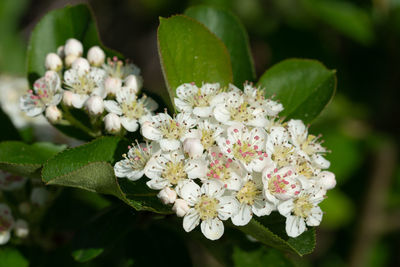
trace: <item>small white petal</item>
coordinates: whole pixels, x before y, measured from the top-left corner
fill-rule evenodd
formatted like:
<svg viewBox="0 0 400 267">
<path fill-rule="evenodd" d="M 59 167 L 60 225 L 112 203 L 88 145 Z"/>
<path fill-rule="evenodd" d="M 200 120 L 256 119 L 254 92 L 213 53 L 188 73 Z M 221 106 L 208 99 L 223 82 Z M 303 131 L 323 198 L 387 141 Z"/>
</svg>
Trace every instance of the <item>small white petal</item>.
<svg viewBox="0 0 400 267">
<path fill-rule="evenodd" d="M 210 219 L 202 222 L 201 225 L 201 230 L 205 237 L 211 240 L 216 240 L 220 238 L 223 235 L 224 231 L 224 227 L 223 223 L 220 219 L 216 218 L 212 219 Z"/>
<path fill-rule="evenodd" d="M 251 207 L 250 206 L 245 204 L 241 204 L 239 208 L 239 210 L 237 214 L 232 216 L 231 219 L 233 224 L 239 226 L 243 226 L 249 223 L 252 217 Z"/>
<path fill-rule="evenodd" d="M 198 212 L 194 209 L 193 208 L 188 211 L 183 220 L 183 227 L 186 232 L 189 232 L 193 230 L 200 222 L 200 216 Z"/>
<path fill-rule="evenodd" d="M 309 215 L 306 220 L 307 224 L 307 225 L 312 226 L 318 226 L 322 220 L 323 214 L 323 213 L 320 207 L 316 206 L 312 208 Z"/>
<path fill-rule="evenodd" d="M 239 211 L 239 203 L 235 197 L 228 196 L 224 196 L 217 199 L 220 201 L 219 206 L 220 204 L 220 208 L 218 211 L 218 217 L 222 220 L 227 220 Z"/>
<path fill-rule="evenodd" d="M 134 132 L 138 129 L 139 125 L 137 120 L 136 119 L 132 119 L 125 117 L 121 117 L 121 123 L 124 128 L 128 131 L 130 132 Z"/>
<path fill-rule="evenodd" d="M 278 205 L 277 208 L 280 214 L 284 216 L 288 216 L 292 211 L 294 207 L 294 204 L 292 199 L 290 199 L 288 200 L 283 202 Z"/>
<path fill-rule="evenodd" d="M 306 229 L 306 226 L 303 218 L 296 216 L 289 215 L 286 219 L 286 231 L 289 237 L 296 237 L 303 233 Z"/>
<path fill-rule="evenodd" d="M 105 100 L 104 102 L 104 106 L 107 111 L 113 113 L 114 113 L 118 115 L 122 115 L 122 110 L 117 102 L 113 100 Z"/>
<path fill-rule="evenodd" d="M 176 150 L 181 146 L 181 142 L 179 140 L 171 139 L 163 139 L 161 140 L 160 141 L 160 146 L 162 150 L 167 151 L 172 151 Z"/>
</svg>

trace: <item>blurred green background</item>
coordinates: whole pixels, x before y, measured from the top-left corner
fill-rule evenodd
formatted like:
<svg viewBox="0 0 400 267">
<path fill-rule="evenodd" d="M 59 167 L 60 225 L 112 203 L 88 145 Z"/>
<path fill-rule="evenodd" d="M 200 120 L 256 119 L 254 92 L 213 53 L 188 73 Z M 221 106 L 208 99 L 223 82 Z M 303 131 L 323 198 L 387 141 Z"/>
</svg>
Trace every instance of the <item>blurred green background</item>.
<svg viewBox="0 0 400 267">
<path fill-rule="evenodd" d="M 304 266 L 400 266 L 400 169 L 399 158 L 400 120 L 400 0 L 205 0 L 164 1 L 160 0 L 101 0 L 79 1 L 51 0 L 0 0 L 0 76 L 16 77 L 25 75 L 25 53 L 27 41 L 34 26 L 47 11 L 70 4 L 89 2 L 98 21 L 101 37 L 105 45 L 121 52 L 142 68 L 146 89 L 154 93 L 165 88 L 158 57 L 156 34 L 159 16 L 166 17 L 183 12 L 189 5 L 206 4 L 223 7 L 230 10 L 239 17 L 247 29 L 258 77 L 268 68 L 281 60 L 292 57 L 317 59 L 325 64 L 328 68 L 337 70 L 338 84 L 335 99 L 311 127 L 312 133 L 322 133 L 326 146 L 333 151 L 327 156 L 331 163 L 331 170 L 336 174 L 338 186 L 328 193 L 328 199 L 321 204 L 325 213 L 322 226 L 317 229 L 317 245 L 314 253 L 292 264 Z M 265 257 L 271 258 L 274 250 L 262 249 L 244 252 L 237 248 L 232 256 L 236 266 L 285 266 L 278 254 L 273 257 L 277 261 L 265 261 Z M 82 197 L 72 190 L 67 193 L 77 198 L 75 205 L 84 210 L 79 204 L 83 197 L 91 213 L 108 204 L 92 200 L 92 195 Z M 62 259 L 62 248 L 68 245 L 68 230 L 73 222 L 67 222 L 60 243 L 60 249 L 48 250 L 55 258 Z M 202 252 L 195 247 L 189 248 L 192 264 L 196 266 L 196 255 Z M 113 257 L 108 254 L 102 262 L 113 262 Z M 124 266 L 136 265 L 134 260 L 124 262 Z M 37 260 L 32 266 L 49 266 Z M 49 222 L 49 226 L 59 229 L 60 225 Z M 25 251 L 24 255 L 29 258 L 33 251 Z M 207 265 L 218 264 L 211 258 Z M 151 249 L 162 249 L 163 246 L 151 246 Z M 162 227 L 156 227 L 154 231 L 163 232 Z M 74 212 L 72 201 L 68 207 Z M 82 219 L 89 215 L 82 211 Z M 134 233 L 143 238 L 151 237 Z M 73 266 L 65 261 L 66 266 Z"/>
</svg>

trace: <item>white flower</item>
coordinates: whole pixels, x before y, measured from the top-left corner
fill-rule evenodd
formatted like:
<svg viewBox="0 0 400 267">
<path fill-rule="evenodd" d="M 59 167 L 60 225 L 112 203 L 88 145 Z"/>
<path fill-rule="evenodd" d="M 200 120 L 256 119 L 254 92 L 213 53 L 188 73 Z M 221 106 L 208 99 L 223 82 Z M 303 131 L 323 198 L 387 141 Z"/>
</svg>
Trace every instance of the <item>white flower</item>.
<svg viewBox="0 0 400 267">
<path fill-rule="evenodd" d="M 240 123 L 250 126 L 257 127 L 265 127 L 268 123 L 266 112 L 262 107 L 253 106 L 247 102 L 242 92 L 236 90 L 225 93 L 224 98 L 222 102 L 216 105 L 213 113 L 216 120 L 226 125 L 232 125 Z"/>
<path fill-rule="evenodd" d="M 72 99 L 72 105 L 76 108 L 82 108 L 87 99 L 92 95 L 97 95 L 103 98 L 106 96 L 104 87 L 105 71 L 98 68 L 92 67 L 89 72 L 80 74 L 78 70 L 74 69 L 70 69 L 65 72 L 64 75 L 65 84 L 66 88 L 70 90 L 73 94 Z"/>
<path fill-rule="evenodd" d="M 153 140 L 159 142 L 162 150 L 167 151 L 172 151 L 180 148 L 181 144 L 186 138 L 189 130 L 195 126 L 196 120 L 192 118 L 190 114 L 186 113 L 179 113 L 175 119 L 165 113 L 161 113 L 151 117 L 148 122 L 142 125 L 141 131 L 143 136 L 148 139 Z"/>
<path fill-rule="evenodd" d="M 89 49 L 87 54 L 87 58 L 89 62 L 92 66 L 99 67 L 103 65 L 105 60 L 105 54 L 103 50 L 98 46 L 94 46 Z"/>
<path fill-rule="evenodd" d="M 266 144 L 266 148 L 267 152 L 270 156 L 274 164 L 279 168 L 287 166 L 293 164 L 295 158 L 294 151 L 294 147 L 289 143 L 289 139 L 287 131 L 282 127 L 271 127 Z"/>
<path fill-rule="evenodd" d="M 78 40 L 73 38 L 71 38 L 67 40 L 65 45 L 64 48 L 64 52 L 66 56 L 73 55 L 79 57 L 82 55 L 83 51 L 83 47 L 82 43 Z"/>
<path fill-rule="evenodd" d="M 33 205 L 44 206 L 48 200 L 50 195 L 48 191 L 44 188 L 40 187 L 35 187 L 37 188 L 33 188 L 31 194 L 30 199 Z"/>
<path fill-rule="evenodd" d="M 36 81 L 33 86 L 33 91 L 29 89 L 28 94 L 21 97 L 20 102 L 20 108 L 25 111 L 27 115 L 32 117 L 40 114 L 44 111 L 47 106 L 55 106 L 59 104 L 62 98 L 62 90 L 60 86 L 61 82 L 59 77 L 57 73 L 53 71 L 47 71 L 44 76 Z"/>
<path fill-rule="evenodd" d="M 277 168 L 273 167 L 268 167 L 263 172 L 263 179 L 265 194 L 267 200 L 277 205 L 279 201 L 289 199 L 299 195 L 302 188 L 302 184 L 306 182 L 303 177 L 299 177 L 298 175 L 292 167 L 285 167 L 278 170 Z"/>
<path fill-rule="evenodd" d="M 324 169 L 329 168 L 330 163 L 323 156 L 327 151 L 321 144 L 319 140 L 320 136 L 309 135 L 307 128 L 301 120 L 290 120 L 287 125 L 289 133 L 290 140 L 298 150 L 299 154 L 304 157 L 308 160 L 310 160 L 315 167 Z"/>
<path fill-rule="evenodd" d="M 45 113 L 46 118 L 52 123 L 55 123 L 61 120 L 62 115 L 60 110 L 55 105 L 51 105 L 47 107 Z"/>
<path fill-rule="evenodd" d="M 142 87 L 143 83 L 143 79 L 141 76 L 137 75 L 133 75 L 131 74 L 126 77 L 124 81 L 124 86 L 129 88 L 135 92 L 136 93 L 138 93 Z"/>
<path fill-rule="evenodd" d="M 317 179 L 317 185 L 319 185 L 322 189 L 327 190 L 333 189 L 336 185 L 336 181 L 334 173 L 328 171 L 324 171 L 320 173 L 319 172 Z"/>
<path fill-rule="evenodd" d="M 198 122 L 197 127 L 197 129 L 190 129 L 188 134 L 188 138 L 196 138 L 200 139 L 201 143 L 206 150 L 215 145 L 216 140 L 224 133 L 224 129 L 218 125 L 218 123 L 211 121 L 208 119 L 204 120 L 202 120 Z"/>
<path fill-rule="evenodd" d="M 20 176 L 14 175 L 10 173 L 5 172 L 0 170 L 0 190 L 9 191 L 15 190 L 20 188 L 23 187 L 27 180 L 27 179 Z"/>
<path fill-rule="evenodd" d="M 305 191 L 307 190 L 303 190 L 296 198 L 287 200 L 279 204 L 277 208 L 280 213 L 281 214 L 286 217 L 286 231 L 289 237 L 296 237 L 303 233 L 306 229 L 306 225 L 311 226 L 318 226 L 322 219 L 323 214 L 322 211 L 318 205 L 323 199 L 323 197 L 320 193 L 313 190 Z"/>
<path fill-rule="evenodd" d="M 172 209 L 176 214 L 178 217 L 182 217 L 186 215 L 186 214 L 190 208 L 188 204 L 185 200 L 181 199 L 176 199 L 172 208 Z"/>
<path fill-rule="evenodd" d="M 63 64 L 61 59 L 57 54 L 53 53 L 50 53 L 46 55 L 45 64 L 46 69 L 49 70 L 56 71 L 56 72 L 62 69 Z"/>
<path fill-rule="evenodd" d="M 154 155 L 152 159 L 148 161 L 145 170 L 145 175 L 151 180 L 146 183 L 151 189 L 160 190 L 166 187 L 176 186 L 190 179 L 200 178 L 205 176 L 206 164 L 203 160 L 199 159 L 193 160 L 194 159 L 186 160 L 181 151 L 169 152 L 171 153 L 158 154 Z"/>
<path fill-rule="evenodd" d="M 103 119 L 105 126 L 106 131 L 110 133 L 118 133 L 121 129 L 121 124 L 120 117 L 117 115 L 113 113 L 108 113 Z"/>
<path fill-rule="evenodd" d="M 104 104 L 103 100 L 100 96 L 94 95 L 87 100 L 86 105 L 88 112 L 93 115 L 100 115 L 103 113 L 104 109 Z"/>
<path fill-rule="evenodd" d="M 220 182 L 226 189 L 238 191 L 241 187 L 242 177 L 246 174 L 240 164 L 237 163 L 237 161 L 230 158 L 223 154 L 218 147 L 212 147 L 208 152 L 209 163 L 207 173 L 206 175 L 208 180 L 210 179 L 214 179 Z"/>
<path fill-rule="evenodd" d="M 108 59 L 106 64 L 103 64 L 102 68 L 106 71 L 107 75 L 113 77 L 118 78 L 122 80 L 126 79 L 129 75 L 138 75 L 140 74 L 140 70 L 136 65 L 129 63 L 124 64 L 121 60 L 118 60 L 118 58 L 114 56 L 112 60 Z"/>
<path fill-rule="evenodd" d="M 67 68 L 71 67 L 74 61 L 80 57 L 72 54 L 70 55 L 66 56 L 64 60 L 65 61 L 65 65 Z"/>
<path fill-rule="evenodd" d="M 242 184 L 240 190 L 236 193 L 236 197 L 240 204 L 239 211 L 232 217 L 232 221 L 234 225 L 242 226 L 248 224 L 252 217 L 253 213 L 258 216 L 263 216 L 268 215 L 274 210 L 275 206 L 271 203 L 267 201 L 264 195 L 264 191 L 263 184 L 260 177 L 256 176 L 252 177 L 249 173 L 242 180 Z"/>
<path fill-rule="evenodd" d="M 221 98 L 215 98 L 218 93 L 222 92 L 219 83 L 213 83 L 215 84 L 207 83 L 203 84 L 201 88 L 199 88 L 193 83 L 186 83 L 179 86 L 176 90 L 176 94 L 177 96 L 174 100 L 175 104 L 177 108 L 180 112 L 187 112 L 192 113 L 197 116 L 205 118 L 212 115 L 213 107 L 223 99 Z"/>
<path fill-rule="evenodd" d="M 9 240 L 11 235 L 11 231 L 14 225 L 14 219 L 12 216 L 10 208 L 5 204 L 0 203 L 0 245 L 6 244 Z"/>
<path fill-rule="evenodd" d="M 161 199 L 161 200 L 165 205 L 169 204 L 173 204 L 175 202 L 177 195 L 174 189 L 168 188 L 170 187 L 164 187 L 157 195 L 157 197 Z"/>
<path fill-rule="evenodd" d="M 231 196 L 223 196 L 225 188 L 220 185 L 220 183 L 214 181 L 210 181 L 203 184 L 201 188 L 195 183 L 190 181 L 181 188 L 180 195 L 191 207 L 183 219 L 183 227 L 186 232 L 190 232 L 201 222 L 201 230 L 205 237 L 211 240 L 217 240 L 224 234 L 224 226 L 222 220 L 227 220 L 234 214 L 236 214 L 238 209 L 238 204 L 236 199 Z"/>
<path fill-rule="evenodd" d="M 152 99 L 144 95 L 141 99 L 138 99 L 134 91 L 126 87 L 124 87 L 116 93 L 116 101 L 112 100 L 107 100 L 103 102 L 107 111 L 114 113 L 120 116 L 121 123 L 126 130 L 130 132 L 133 132 L 137 130 L 139 126 L 139 123 L 141 123 L 149 118 L 154 110 L 156 110 L 158 106 L 156 102 Z"/>
<path fill-rule="evenodd" d="M 29 229 L 28 224 L 25 220 L 19 219 L 15 222 L 14 229 L 15 233 L 17 237 L 22 238 L 26 238 L 29 234 Z"/>
<path fill-rule="evenodd" d="M 71 68 L 77 71 L 78 75 L 81 76 L 89 72 L 90 70 L 90 66 L 89 62 L 84 58 L 80 57 L 73 61 Z"/>
<path fill-rule="evenodd" d="M 203 155 L 204 148 L 202 144 L 200 139 L 196 138 L 186 138 L 183 143 L 183 150 L 190 156 L 188 157 L 197 158 Z"/>
<path fill-rule="evenodd" d="M 250 172 L 252 171 L 261 172 L 266 165 L 270 163 L 268 156 L 264 149 L 265 145 L 266 134 L 264 130 L 260 128 L 254 128 L 250 131 L 246 126 L 238 124 L 240 125 L 233 125 L 227 129 L 227 138 L 220 137 L 217 142 L 223 153 L 225 153 L 229 158 L 234 159 L 241 163 L 246 170 Z"/>
<path fill-rule="evenodd" d="M 138 144 L 130 147 L 127 155 L 125 154 L 123 155 L 124 159 L 116 163 L 114 167 L 115 175 L 120 178 L 126 177 L 130 180 L 135 181 L 139 179 L 143 176 L 145 171 L 145 167 L 151 157 L 159 151 L 159 146 L 155 143 L 150 144 L 146 144 L 142 143 L 143 144 Z"/>
<path fill-rule="evenodd" d="M 106 92 L 109 95 L 115 95 L 120 91 L 122 86 L 122 82 L 120 78 L 112 77 L 107 77 L 105 80 L 104 84 Z"/>
<path fill-rule="evenodd" d="M 265 92 L 263 89 L 254 87 L 249 83 L 245 83 L 244 86 L 244 94 L 246 98 L 247 101 L 252 105 L 263 108 L 265 111 L 266 115 L 273 117 L 279 115 L 277 114 L 283 110 L 283 106 L 282 104 L 277 102 L 270 99 L 266 99 L 265 96 Z"/>
</svg>

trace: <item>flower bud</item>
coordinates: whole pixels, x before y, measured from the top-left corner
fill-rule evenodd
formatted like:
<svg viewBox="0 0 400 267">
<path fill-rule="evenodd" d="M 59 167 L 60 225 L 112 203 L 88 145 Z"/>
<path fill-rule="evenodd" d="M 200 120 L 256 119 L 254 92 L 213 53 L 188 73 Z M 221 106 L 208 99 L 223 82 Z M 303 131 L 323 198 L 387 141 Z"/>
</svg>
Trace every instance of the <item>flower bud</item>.
<svg viewBox="0 0 400 267">
<path fill-rule="evenodd" d="M 67 91 L 67 90 L 63 92 L 63 103 L 68 106 L 72 106 L 72 101 L 74 97 L 74 95 L 71 91 Z"/>
<path fill-rule="evenodd" d="M 99 115 L 103 113 L 104 109 L 104 104 L 103 100 L 100 96 L 94 95 L 87 100 L 86 105 L 88 112 L 92 115 Z"/>
<path fill-rule="evenodd" d="M 160 198 L 163 203 L 167 205 L 167 204 L 171 204 L 175 202 L 177 195 L 175 191 L 175 190 L 168 188 L 170 187 L 166 187 L 160 191 L 157 196 L 159 198 Z"/>
<path fill-rule="evenodd" d="M 56 72 L 62 69 L 63 64 L 61 59 L 57 54 L 53 53 L 48 53 L 45 60 L 45 65 L 46 69 L 54 71 L 56 71 Z"/>
<path fill-rule="evenodd" d="M 28 224 L 25 220 L 19 219 L 15 222 L 14 229 L 15 233 L 17 237 L 21 238 L 25 238 L 29 235 L 29 231 Z"/>
<path fill-rule="evenodd" d="M 62 115 L 61 112 L 56 106 L 52 105 L 46 108 L 45 115 L 48 120 L 52 123 L 56 123 L 57 122 L 61 119 Z"/>
<path fill-rule="evenodd" d="M 49 196 L 49 192 L 45 189 L 41 187 L 36 187 L 35 189 L 34 187 L 31 193 L 30 199 L 33 205 L 41 206 L 45 205 L 48 200 Z"/>
<path fill-rule="evenodd" d="M 332 189 L 336 186 L 336 182 L 334 173 L 328 171 L 324 171 L 320 173 L 319 172 L 318 178 L 319 178 L 318 182 L 323 189 L 328 190 Z"/>
<path fill-rule="evenodd" d="M 66 56 L 73 55 L 79 57 L 82 55 L 83 51 L 83 46 L 81 42 L 76 39 L 72 38 L 70 39 L 68 39 L 66 43 L 64 48 L 64 52 Z"/>
<path fill-rule="evenodd" d="M 107 94 L 116 95 L 117 92 L 121 89 L 122 83 L 121 79 L 113 77 L 107 77 L 104 84 L 105 88 Z"/>
<path fill-rule="evenodd" d="M 185 200 L 181 199 L 176 199 L 174 204 L 172 208 L 172 209 L 176 214 L 179 217 L 184 217 L 190 208 Z"/>
<path fill-rule="evenodd" d="M 186 138 L 183 143 L 183 147 L 185 152 L 191 157 L 195 158 L 200 157 L 203 153 L 204 148 L 202 144 L 201 145 L 201 140 L 197 138 Z"/>
<path fill-rule="evenodd" d="M 65 64 L 67 68 L 71 67 L 71 66 L 76 59 L 78 59 L 78 56 L 74 55 L 69 55 L 65 57 Z"/>
<path fill-rule="evenodd" d="M 75 69 L 78 73 L 78 75 L 82 75 L 90 71 L 90 65 L 88 61 L 84 58 L 80 57 L 81 58 L 77 58 L 72 64 L 72 69 Z"/>
<path fill-rule="evenodd" d="M 128 75 L 125 80 L 124 83 L 125 83 L 125 87 L 127 87 L 134 91 L 136 94 L 140 90 L 143 84 L 143 80 L 141 76 L 133 75 Z"/>
<path fill-rule="evenodd" d="M 90 48 L 87 55 L 87 58 L 90 64 L 97 67 L 101 66 L 104 63 L 105 59 L 105 54 L 103 50 L 101 48 L 97 46 L 94 46 Z"/>
<path fill-rule="evenodd" d="M 119 116 L 113 113 L 110 113 L 106 115 L 103 120 L 104 120 L 106 131 L 110 133 L 117 133 L 119 132 L 121 128 L 121 124 Z"/>
<path fill-rule="evenodd" d="M 57 49 L 57 54 L 60 58 L 64 58 L 65 56 L 64 50 L 64 46 L 59 46 Z"/>
</svg>

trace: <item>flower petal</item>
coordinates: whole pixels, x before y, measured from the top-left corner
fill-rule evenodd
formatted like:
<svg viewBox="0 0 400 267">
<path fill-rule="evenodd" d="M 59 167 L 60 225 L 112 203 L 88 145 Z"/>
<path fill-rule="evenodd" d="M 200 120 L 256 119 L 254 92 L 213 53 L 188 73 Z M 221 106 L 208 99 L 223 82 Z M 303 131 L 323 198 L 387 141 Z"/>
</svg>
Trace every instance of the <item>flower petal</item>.
<svg viewBox="0 0 400 267">
<path fill-rule="evenodd" d="M 239 210 L 237 214 L 232 216 L 231 219 L 233 224 L 239 226 L 243 226 L 247 224 L 248 224 L 252 217 L 251 207 L 249 205 L 245 204 L 241 204 L 239 208 Z"/>
<path fill-rule="evenodd" d="M 134 132 L 138 129 L 139 125 L 137 120 L 136 119 L 132 119 L 125 117 L 121 117 L 121 123 L 126 130 L 130 132 Z"/>
<path fill-rule="evenodd" d="M 211 240 L 216 240 L 220 238 L 223 235 L 224 231 L 224 227 L 223 223 L 220 219 L 216 218 L 212 219 L 210 219 L 202 222 L 201 225 L 201 230 L 205 237 Z"/>
<path fill-rule="evenodd" d="M 200 222 L 200 216 L 198 212 L 194 209 L 192 207 L 187 213 L 184 218 L 183 221 L 183 227 L 186 232 L 189 232 L 193 230 Z"/>
<path fill-rule="evenodd" d="M 289 215 L 286 219 L 286 231 L 289 237 L 296 237 L 303 233 L 306 229 L 306 226 L 303 218 L 296 216 Z"/>
<path fill-rule="evenodd" d="M 113 100 L 105 100 L 104 102 L 104 106 L 107 111 L 111 113 L 114 113 L 118 115 L 122 115 L 122 110 L 117 102 Z"/>
<path fill-rule="evenodd" d="M 228 196 L 225 196 L 218 198 L 220 207 L 218 211 L 218 217 L 222 220 L 226 220 L 238 212 L 239 208 L 239 203 L 235 197 Z"/>
</svg>

